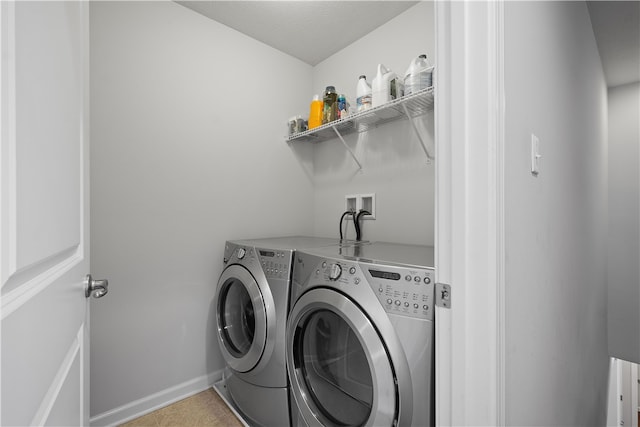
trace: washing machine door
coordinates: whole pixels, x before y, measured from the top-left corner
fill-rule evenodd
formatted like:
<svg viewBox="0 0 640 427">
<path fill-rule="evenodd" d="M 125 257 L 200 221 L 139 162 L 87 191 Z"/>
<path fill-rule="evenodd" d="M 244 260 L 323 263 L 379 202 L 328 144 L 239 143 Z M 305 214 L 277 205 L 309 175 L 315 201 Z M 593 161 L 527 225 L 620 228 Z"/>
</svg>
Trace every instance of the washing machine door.
<svg viewBox="0 0 640 427">
<path fill-rule="evenodd" d="M 309 426 L 393 426 L 397 424 L 399 405 L 397 386 L 391 361 L 382 339 L 366 314 L 347 297 L 336 291 L 321 288 L 309 291 L 296 302 L 290 315 L 287 332 L 287 360 L 292 392 L 301 415 Z"/>
<path fill-rule="evenodd" d="M 221 352 L 229 367 L 239 372 L 247 372 L 258 364 L 265 350 L 265 346 L 267 341 L 268 325 L 273 325 L 275 314 L 273 303 L 269 304 L 254 277 L 246 268 L 240 265 L 234 264 L 227 267 L 219 278 L 216 296 L 217 322 L 218 338 L 221 344 Z"/>
</svg>

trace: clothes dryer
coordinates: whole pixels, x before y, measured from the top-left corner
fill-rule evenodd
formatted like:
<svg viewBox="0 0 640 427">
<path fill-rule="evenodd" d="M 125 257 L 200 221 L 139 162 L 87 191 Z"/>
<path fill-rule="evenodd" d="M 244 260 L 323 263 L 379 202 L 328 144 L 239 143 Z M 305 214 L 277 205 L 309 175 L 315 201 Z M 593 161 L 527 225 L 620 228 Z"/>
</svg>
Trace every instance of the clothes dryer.
<svg viewBox="0 0 640 427">
<path fill-rule="evenodd" d="M 222 355 L 227 365 L 222 383 L 216 385 L 217 391 L 230 399 L 238 412 L 251 425 L 280 427 L 290 425 L 288 384 L 285 356 L 285 337 L 286 321 L 289 308 L 290 284 L 293 263 L 296 249 L 306 249 L 341 244 L 338 239 L 293 236 L 265 239 L 226 241 L 224 256 L 224 268 L 218 281 L 214 302 L 216 313 L 217 335 Z"/>
<path fill-rule="evenodd" d="M 287 327 L 287 360 L 292 399 L 292 418 L 295 426 L 434 426 L 434 287 L 433 248 L 424 246 L 372 243 L 337 249 L 324 248 L 298 252 L 292 280 L 292 305 Z"/>
</svg>

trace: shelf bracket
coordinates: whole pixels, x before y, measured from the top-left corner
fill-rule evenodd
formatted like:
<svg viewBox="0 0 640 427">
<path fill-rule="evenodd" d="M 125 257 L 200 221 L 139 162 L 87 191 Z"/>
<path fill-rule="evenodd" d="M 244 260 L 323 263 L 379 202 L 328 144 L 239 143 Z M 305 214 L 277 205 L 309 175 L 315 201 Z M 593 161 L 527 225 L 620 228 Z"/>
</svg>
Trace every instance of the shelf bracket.
<svg viewBox="0 0 640 427">
<path fill-rule="evenodd" d="M 413 130 L 419 141 L 428 160 L 434 160 L 434 156 L 430 154 L 418 129 L 414 121 L 414 120 L 409 113 L 406 104 L 402 104 L 403 109 L 405 113 L 411 124 Z"/>
<path fill-rule="evenodd" d="M 353 159 L 358 166 L 359 170 L 362 170 L 362 166 L 355 155 L 355 154 L 352 150 L 346 143 L 342 136 L 336 127 L 332 127 L 338 137 Z"/>
</svg>

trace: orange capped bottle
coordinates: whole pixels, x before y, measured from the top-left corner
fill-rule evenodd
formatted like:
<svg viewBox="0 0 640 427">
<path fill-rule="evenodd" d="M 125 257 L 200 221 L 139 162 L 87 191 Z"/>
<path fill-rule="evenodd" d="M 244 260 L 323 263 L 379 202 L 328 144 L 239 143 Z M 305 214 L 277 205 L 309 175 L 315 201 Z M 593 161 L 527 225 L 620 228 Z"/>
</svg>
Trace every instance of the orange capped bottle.
<svg viewBox="0 0 640 427">
<path fill-rule="evenodd" d="M 324 103 L 320 96 L 316 94 L 313 99 L 310 105 L 310 112 L 308 122 L 308 129 L 312 129 L 318 127 L 322 125 L 323 113 L 323 109 Z"/>
</svg>

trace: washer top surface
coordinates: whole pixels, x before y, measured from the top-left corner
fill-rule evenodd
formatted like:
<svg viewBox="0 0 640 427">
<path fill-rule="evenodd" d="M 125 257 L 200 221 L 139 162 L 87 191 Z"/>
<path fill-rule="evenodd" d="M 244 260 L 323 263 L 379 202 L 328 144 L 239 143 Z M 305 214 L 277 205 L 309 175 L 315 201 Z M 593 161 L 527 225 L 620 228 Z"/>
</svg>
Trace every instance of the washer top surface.
<svg viewBox="0 0 640 427">
<path fill-rule="evenodd" d="M 309 252 L 315 255 L 327 257 L 335 257 L 336 255 L 345 259 L 356 261 L 380 264 L 390 264 L 402 266 L 412 266 L 422 268 L 434 268 L 434 248 L 430 246 L 393 243 L 387 242 L 374 242 L 372 243 L 364 242 L 359 244 L 355 244 L 338 248 L 334 247 L 329 247 L 309 248 Z"/>
<path fill-rule="evenodd" d="M 298 250 L 311 249 L 329 246 L 339 246 L 341 243 L 339 239 L 335 238 L 326 238 L 306 236 L 284 236 L 286 237 L 263 238 L 257 239 L 231 240 L 230 243 L 247 246 L 251 246 L 279 250 Z"/>
</svg>

